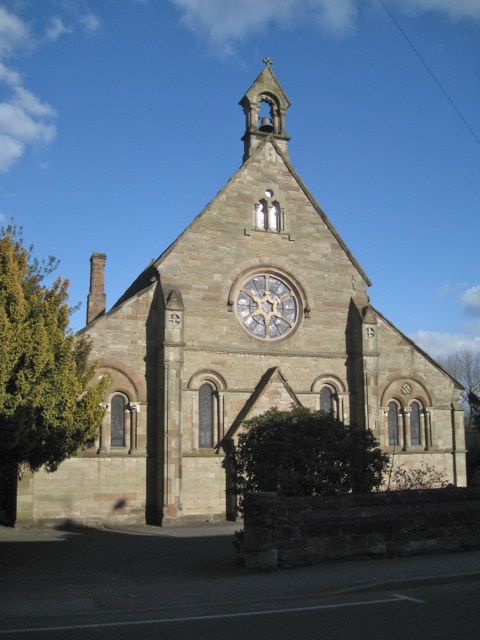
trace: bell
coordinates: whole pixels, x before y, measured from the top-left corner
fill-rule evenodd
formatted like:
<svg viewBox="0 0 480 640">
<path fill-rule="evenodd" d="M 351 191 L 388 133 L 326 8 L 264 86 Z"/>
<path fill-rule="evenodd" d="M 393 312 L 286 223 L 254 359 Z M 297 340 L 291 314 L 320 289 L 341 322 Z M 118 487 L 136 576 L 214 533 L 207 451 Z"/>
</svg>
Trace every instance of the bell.
<svg viewBox="0 0 480 640">
<path fill-rule="evenodd" d="M 263 117 L 262 119 L 261 117 L 261 124 L 259 128 L 259 131 L 267 133 L 273 133 L 273 127 L 271 121 L 271 119 L 267 117 Z"/>
</svg>

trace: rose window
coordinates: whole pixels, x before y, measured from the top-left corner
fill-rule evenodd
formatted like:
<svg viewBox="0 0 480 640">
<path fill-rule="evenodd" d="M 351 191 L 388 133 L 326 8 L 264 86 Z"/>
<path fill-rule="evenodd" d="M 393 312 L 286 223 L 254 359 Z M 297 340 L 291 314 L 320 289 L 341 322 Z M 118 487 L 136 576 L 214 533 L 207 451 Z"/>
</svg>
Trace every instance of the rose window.
<svg viewBox="0 0 480 640">
<path fill-rule="evenodd" d="M 294 327 L 297 317 L 297 303 L 295 295 L 291 288 L 276 276 L 264 275 L 258 275 L 247 281 L 239 292 L 237 298 L 237 314 L 245 329 L 258 338 L 273 339 L 282 337 Z"/>
</svg>

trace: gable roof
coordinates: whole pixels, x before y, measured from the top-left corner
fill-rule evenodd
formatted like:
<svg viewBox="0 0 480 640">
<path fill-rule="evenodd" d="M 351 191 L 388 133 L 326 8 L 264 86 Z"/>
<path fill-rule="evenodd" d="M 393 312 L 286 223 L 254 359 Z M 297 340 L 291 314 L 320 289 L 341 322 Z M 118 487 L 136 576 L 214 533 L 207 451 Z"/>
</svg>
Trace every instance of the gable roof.
<svg viewBox="0 0 480 640">
<path fill-rule="evenodd" d="M 420 354 L 438 370 L 450 379 L 458 390 L 464 390 L 463 385 L 457 380 L 426 352 L 422 349 L 412 340 L 402 332 L 391 322 L 373 306 L 369 304 L 369 308 L 379 317 L 395 332 L 400 335 L 403 340 Z"/>
<path fill-rule="evenodd" d="M 222 441 L 231 440 L 241 425 L 248 417 L 261 399 L 270 383 L 277 379 L 284 387 L 291 398 L 293 403 L 299 406 L 303 406 L 294 392 L 288 384 L 287 380 L 278 365 L 267 370 L 261 378 L 254 391 L 241 410 L 217 447 L 222 446 Z"/>
<path fill-rule="evenodd" d="M 336 240 L 342 248 L 353 265 L 369 287 L 372 283 L 344 242 L 338 232 L 325 213 L 318 204 L 288 159 L 275 140 L 274 135 L 268 135 L 258 146 L 251 155 L 216 195 L 176 239 L 159 257 L 155 262 L 155 267 L 161 266 L 161 264 L 174 249 L 181 240 L 210 209 L 214 203 L 228 188 L 230 183 L 237 178 L 254 159 L 259 155 L 266 144 L 271 143 L 282 159 L 292 176 Z"/>
</svg>

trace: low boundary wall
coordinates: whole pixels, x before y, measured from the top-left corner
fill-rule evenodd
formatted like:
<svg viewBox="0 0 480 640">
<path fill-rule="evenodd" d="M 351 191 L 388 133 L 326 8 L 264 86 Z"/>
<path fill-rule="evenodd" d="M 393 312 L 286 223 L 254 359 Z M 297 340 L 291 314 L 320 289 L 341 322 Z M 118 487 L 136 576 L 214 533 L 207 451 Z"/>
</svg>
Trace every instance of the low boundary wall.
<svg viewBox="0 0 480 640">
<path fill-rule="evenodd" d="M 244 496 L 244 548 L 246 565 L 250 568 L 272 568 L 278 565 L 305 564 L 357 557 L 378 557 L 401 556 L 480 548 L 480 489 L 448 487 L 443 489 L 347 495 L 281 498 L 275 492 L 249 493 Z"/>
</svg>

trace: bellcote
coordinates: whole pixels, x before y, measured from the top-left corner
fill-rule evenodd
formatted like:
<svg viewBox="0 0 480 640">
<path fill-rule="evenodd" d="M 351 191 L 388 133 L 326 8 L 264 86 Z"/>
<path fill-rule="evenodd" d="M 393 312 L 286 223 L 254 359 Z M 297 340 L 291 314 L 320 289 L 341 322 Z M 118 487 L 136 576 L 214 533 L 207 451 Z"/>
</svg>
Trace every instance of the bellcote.
<svg viewBox="0 0 480 640">
<path fill-rule="evenodd" d="M 272 62 L 268 57 L 263 60 L 266 66 L 239 103 L 242 107 L 246 116 L 246 130 L 242 140 L 244 144 L 244 162 L 250 157 L 257 146 L 267 137 L 272 135 L 284 153 L 288 156 L 288 142 L 291 138 L 286 134 L 285 123 L 285 114 L 291 103 L 277 79 L 271 68 Z M 269 106 L 270 113 L 269 117 L 258 118 L 262 102 Z"/>
</svg>

